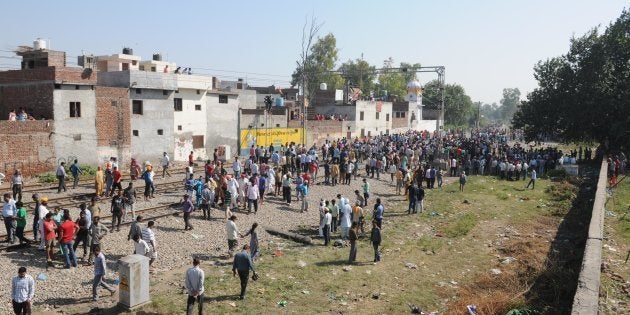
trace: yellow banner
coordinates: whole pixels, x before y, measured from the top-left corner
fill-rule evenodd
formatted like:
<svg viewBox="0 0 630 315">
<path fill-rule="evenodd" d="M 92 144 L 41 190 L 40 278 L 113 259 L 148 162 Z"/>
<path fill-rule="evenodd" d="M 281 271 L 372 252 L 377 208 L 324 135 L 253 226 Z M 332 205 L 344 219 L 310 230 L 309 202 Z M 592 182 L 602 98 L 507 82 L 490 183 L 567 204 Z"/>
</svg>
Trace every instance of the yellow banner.
<svg viewBox="0 0 630 315">
<path fill-rule="evenodd" d="M 298 144 L 303 142 L 304 128 L 270 128 L 268 129 L 260 128 L 258 129 L 240 129 L 240 135 L 241 145 L 240 152 L 241 156 L 249 156 L 249 149 L 253 146 L 262 146 L 267 147 L 273 144 L 274 147 L 278 148 L 282 145 L 293 142 Z"/>
</svg>

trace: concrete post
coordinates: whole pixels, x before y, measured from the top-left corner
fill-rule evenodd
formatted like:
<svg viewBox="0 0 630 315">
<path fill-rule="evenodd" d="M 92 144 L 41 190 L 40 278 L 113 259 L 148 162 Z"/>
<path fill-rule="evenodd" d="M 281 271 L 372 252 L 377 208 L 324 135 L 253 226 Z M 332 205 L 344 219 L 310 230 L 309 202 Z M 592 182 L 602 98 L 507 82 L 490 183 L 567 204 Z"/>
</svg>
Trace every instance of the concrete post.
<svg viewBox="0 0 630 315">
<path fill-rule="evenodd" d="M 119 261 L 119 272 L 120 276 L 119 293 L 119 304 L 129 309 L 145 304 L 150 302 L 149 289 L 150 282 L 149 277 L 149 258 L 141 255 L 134 254 L 123 257 Z"/>
</svg>

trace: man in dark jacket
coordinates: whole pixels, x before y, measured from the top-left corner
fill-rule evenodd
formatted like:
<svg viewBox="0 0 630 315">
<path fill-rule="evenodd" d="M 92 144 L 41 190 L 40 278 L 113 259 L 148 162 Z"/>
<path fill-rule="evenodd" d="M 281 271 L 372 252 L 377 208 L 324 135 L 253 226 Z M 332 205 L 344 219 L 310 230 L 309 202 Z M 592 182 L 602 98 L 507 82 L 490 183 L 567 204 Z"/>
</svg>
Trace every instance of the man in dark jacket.
<svg viewBox="0 0 630 315">
<path fill-rule="evenodd" d="M 255 269 L 249 253 L 250 246 L 247 244 L 243 246 L 243 250 L 234 256 L 233 267 L 233 273 L 234 277 L 238 273 L 240 280 L 241 288 L 240 299 L 242 300 L 245 298 L 249 275 L 250 270 L 256 275 Z"/>
</svg>

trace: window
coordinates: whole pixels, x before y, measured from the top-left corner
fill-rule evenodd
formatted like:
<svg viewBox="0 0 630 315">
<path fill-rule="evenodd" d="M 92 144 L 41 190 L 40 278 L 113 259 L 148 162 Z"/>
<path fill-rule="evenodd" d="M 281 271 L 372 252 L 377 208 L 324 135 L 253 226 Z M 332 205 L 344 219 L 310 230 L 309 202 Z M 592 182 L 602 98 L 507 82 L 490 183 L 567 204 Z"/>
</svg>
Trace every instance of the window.
<svg viewBox="0 0 630 315">
<path fill-rule="evenodd" d="M 364 119 L 364 113 L 362 110 L 360 113 L 360 121 L 363 121 Z"/>
<path fill-rule="evenodd" d="M 276 124 L 276 127 L 279 128 L 280 126 L 280 124 Z"/>
<path fill-rule="evenodd" d="M 126 71 L 129 70 L 129 63 L 122 63 L 122 71 Z"/>
<path fill-rule="evenodd" d="M 143 115 L 143 101 L 141 100 L 133 100 L 132 103 L 132 113 L 134 114 Z"/>
<path fill-rule="evenodd" d="M 370 137 L 371 135 L 371 131 L 368 131 L 367 136 Z"/>
<path fill-rule="evenodd" d="M 182 130 L 182 126 L 180 125 L 178 125 L 177 128 L 178 131 L 181 131 Z"/>
<path fill-rule="evenodd" d="M 227 104 L 228 102 L 228 96 L 226 95 L 219 95 L 219 103 L 222 103 Z"/>
<path fill-rule="evenodd" d="M 135 66 L 137 65 L 137 60 L 132 60 L 132 65 Z"/>
<path fill-rule="evenodd" d="M 199 95 L 200 94 L 200 90 L 196 90 L 196 94 Z"/>
<path fill-rule="evenodd" d="M 201 104 L 196 104 L 195 107 L 196 112 L 197 111 L 201 111 Z"/>
<path fill-rule="evenodd" d="M 61 89 L 61 84 L 55 84 L 54 87 L 56 89 Z"/>
<path fill-rule="evenodd" d="M 140 88 L 136 88 L 135 91 L 136 94 L 142 94 L 142 90 Z"/>
<path fill-rule="evenodd" d="M 77 117 L 75 118 L 81 117 L 81 106 L 80 102 L 71 102 L 70 101 L 69 106 L 70 117 Z"/>
<path fill-rule="evenodd" d="M 400 112 L 395 112 L 395 118 L 400 118 Z"/>
<path fill-rule="evenodd" d="M 183 109 L 183 105 L 182 98 L 174 98 L 174 110 L 177 111 L 182 111 Z"/>
<path fill-rule="evenodd" d="M 73 136 L 73 140 L 76 141 L 80 141 L 81 139 L 81 134 L 74 134 Z"/>
<path fill-rule="evenodd" d="M 144 65 L 140 65 L 139 68 L 140 71 L 144 71 L 145 69 Z"/>
<path fill-rule="evenodd" d="M 204 135 L 193 135 L 193 149 L 200 149 L 204 148 Z"/>
<path fill-rule="evenodd" d="M 180 90 L 175 90 L 175 94 L 176 92 L 178 95 L 179 91 Z"/>
<path fill-rule="evenodd" d="M 112 100 L 111 102 L 111 106 L 117 106 L 118 104 L 118 102 L 116 100 Z"/>
<path fill-rule="evenodd" d="M 163 135 L 163 129 L 158 129 L 157 132 L 158 135 Z"/>
<path fill-rule="evenodd" d="M 151 67 L 151 72 L 156 72 L 156 67 L 152 66 L 154 67 Z"/>
<path fill-rule="evenodd" d="M 169 94 L 168 90 L 163 90 L 163 95 L 166 96 Z"/>
<path fill-rule="evenodd" d="M 379 112 L 376 112 L 376 120 L 379 120 L 380 114 Z"/>
<path fill-rule="evenodd" d="M 365 137 L 365 129 L 361 129 L 361 137 Z"/>
<path fill-rule="evenodd" d="M 401 118 L 405 118 L 406 114 L 405 112 L 401 112 Z"/>
<path fill-rule="evenodd" d="M 139 136 L 139 131 L 137 130 L 133 130 L 133 132 L 132 130 L 133 136 Z"/>
<path fill-rule="evenodd" d="M 386 114 L 386 121 L 389 121 L 390 119 L 390 114 L 388 114 L 390 113 Z"/>
</svg>

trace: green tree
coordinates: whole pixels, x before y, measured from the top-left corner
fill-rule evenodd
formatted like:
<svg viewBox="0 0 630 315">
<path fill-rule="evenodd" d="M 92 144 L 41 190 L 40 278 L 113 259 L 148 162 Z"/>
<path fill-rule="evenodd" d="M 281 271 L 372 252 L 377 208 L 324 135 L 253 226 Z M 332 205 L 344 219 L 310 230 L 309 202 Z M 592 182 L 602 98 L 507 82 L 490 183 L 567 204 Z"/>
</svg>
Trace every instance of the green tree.
<svg viewBox="0 0 630 315">
<path fill-rule="evenodd" d="M 320 83 L 327 83 L 332 90 L 343 87 L 343 79 L 339 75 L 332 72 L 335 68 L 338 57 L 338 50 L 336 46 L 336 39 L 331 32 L 322 38 L 318 38 L 314 41 L 320 26 L 316 24 L 316 20 L 312 19 L 311 24 L 307 31 L 307 24 L 305 24 L 303 29 L 302 50 L 299 60 L 296 62 L 297 66 L 292 76 L 291 86 L 302 85 L 306 100 L 313 101 L 314 93 L 318 88 Z"/>
<path fill-rule="evenodd" d="M 399 69 L 394 69 L 394 61 L 391 57 L 384 61 L 383 68 L 378 77 L 377 91 L 379 96 L 383 96 L 384 92 L 387 91 L 387 95 L 391 97 L 395 97 L 399 100 L 403 100 L 403 99 L 407 92 L 406 87 L 408 82 L 417 80 L 417 75 L 416 71 L 420 66 L 419 62 L 415 64 L 403 63 L 405 62 L 400 63 Z"/>
<path fill-rule="evenodd" d="M 607 144 L 614 149 L 627 148 L 630 144 L 630 34 L 630 11 L 624 10 L 619 18 L 608 26 L 601 35 L 596 28 L 578 38 L 572 38 L 569 51 L 564 55 L 538 63 L 533 70 L 539 86 L 529 94 L 513 118 L 513 126 L 524 129 L 527 140 L 535 140 L 547 135 L 556 135 L 567 141 L 596 141 Z"/>
<path fill-rule="evenodd" d="M 445 124 L 448 124 L 458 126 L 463 126 L 470 123 L 470 117 L 476 114 L 476 107 L 473 112 L 473 103 L 471 98 L 466 94 L 464 89 L 461 85 L 455 84 L 446 84 L 445 88 L 444 107 L 444 116 Z M 441 91 L 439 83 L 437 80 L 432 80 L 425 85 L 423 91 L 423 103 L 427 109 L 441 110 Z"/>
<path fill-rule="evenodd" d="M 361 59 L 356 59 L 355 61 L 349 60 L 341 64 L 338 71 L 342 73 L 347 83 L 349 82 L 350 86 L 359 87 L 363 93 L 363 95 L 368 95 L 372 92 L 375 92 L 376 69 L 366 61 Z"/>
<path fill-rule="evenodd" d="M 501 104 L 501 119 L 507 122 L 511 121 L 514 114 L 517 110 L 521 103 L 520 98 L 521 93 L 518 88 L 503 88 L 503 97 L 500 102 Z"/>
</svg>

